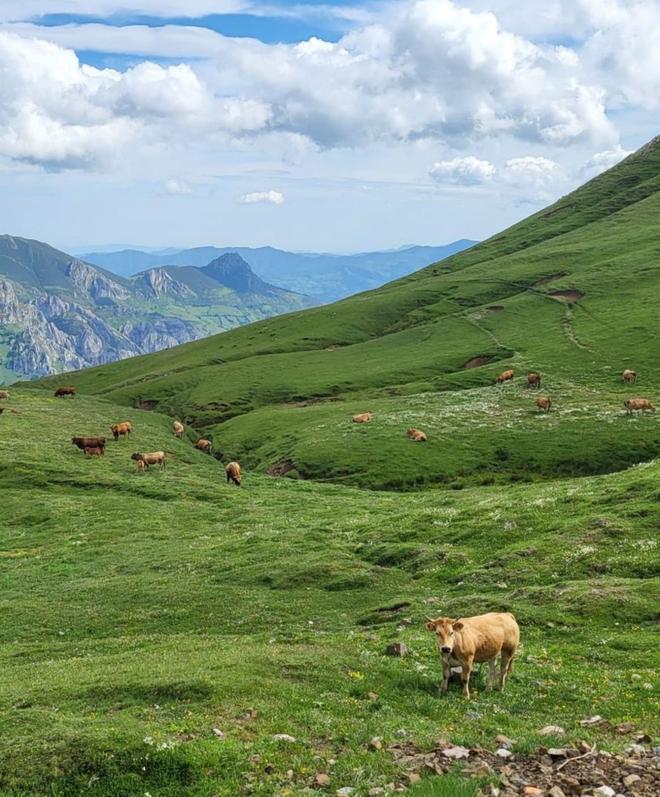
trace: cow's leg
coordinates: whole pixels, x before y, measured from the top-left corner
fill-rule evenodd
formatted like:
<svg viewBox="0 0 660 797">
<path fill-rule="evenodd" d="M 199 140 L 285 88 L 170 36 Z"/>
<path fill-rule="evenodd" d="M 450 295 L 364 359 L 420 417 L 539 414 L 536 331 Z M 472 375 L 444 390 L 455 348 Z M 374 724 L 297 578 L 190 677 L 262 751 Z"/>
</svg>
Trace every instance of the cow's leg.
<svg viewBox="0 0 660 797">
<path fill-rule="evenodd" d="M 473 656 L 470 656 L 462 666 L 462 670 L 463 692 L 464 697 L 469 700 L 470 698 L 469 681 L 472 670 L 474 658 Z"/>
<path fill-rule="evenodd" d="M 489 660 L 489 668 L 487 686 L 487 691 L 492 691 L 496 672 L 496 656 Z"/>
<path fill-rule="evenodd" d="M 499 686 L 501 691 L 504 691 L 507 678 L 511 671 L 514 651 L 506 650 L 503 649 L 501 653 L 500 674 L 500 679 Z"/>
<path fill-rule="evenodd" d="M 448 662 L 442 660 L 443 674 L 443 679 L 440 685 L 440 690 L 444 692 L 448 691 L 448 684 L 451 673 L 451 668 Z"/>
</svg>

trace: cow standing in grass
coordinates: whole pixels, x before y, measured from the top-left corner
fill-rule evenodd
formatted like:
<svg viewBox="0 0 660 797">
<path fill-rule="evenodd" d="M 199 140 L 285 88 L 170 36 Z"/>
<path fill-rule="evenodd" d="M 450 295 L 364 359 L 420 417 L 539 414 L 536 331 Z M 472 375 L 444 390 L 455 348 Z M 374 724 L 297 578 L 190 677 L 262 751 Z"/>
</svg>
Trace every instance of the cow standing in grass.
<svg viewBox="0 0 660 797">
<path fill-rule="evenodd" d="M 180 421 L 176 420 L 173 423 L 173 431 L 174 435 L 178 438 L 182 438 L 184 433 L 184 425 Z"/>
<path fill-rule="evenodd" d="M 425 627 L 434 633 L 443 668 L 443 680 L 440 687 L 442 691 L 447 691 L 452 666 L 460 666 L 462 670 L 463 695 L 470 700 L 469 680 L 474 663 L 489 661 L 487 689 L 492 690 L 496 668 L 496 656 L 500 656 L 499 689 L 504 690 L 507 678 L 511 671 L 513 658 L 518 648 L 520 639 L 520 630 L 513 613 L 492 613 L 458 619 L 443 617 L 428 620 Z"/>
<path fill-rule="evenodd" d="M 200 438 L 195 445 L 196 449 L 210 454 L 212 450 L 212 444 L 210 440 L 202 438 Z"/>
<path fill-rule="evenodd" d="M 496 381 L 499 385 L 507 381 L 513 380 L 515 374 L 514 370 L 510 369 L 503 372 L 497 376 Z"/>
<path fill-rule="evenodd" d="M 539 389 L 541 386 L 541 375 L 536 372 L 530 372 L 527 377 L 528 387 L 535 389 Z"/>
<path fill-rule="evenodd" d="M 128 438 L 132 431 L 132 425 L 129 421 L 123 422 L 117 423 L 111 426 L 111 430 L 113 434 L 115 441 L 119 440 L 121 436 Z"/>
<path fill-rule="evenodd" d="M 634 398 L 624 401 L 624 407 L 626 408 L 627 414 L 631 415 L 636 411 L 643 413 L 647 411 L 655 413 L 656 409 L 649 399 L 642 398 Z"/>
<path fill-rule="evenodd" d="M 57 388 L 53 395 L 56 397 L 64 397 L 69 396 L 74 397 L 76 394 L 76 388 L 72 386 L 63 387 Z"/>
<path fill-rule="evenodd" d="M 536 402 L 536 404 L 540 412 L 541 411 L 547 413 L 551 410 L 552 402 L 549 397 L 539 397 Z"/>
<path fill-rule="evenodd" d="M 137 465 L 138 471 L 143 471 L 152 465 L 159 465 L 161 469 L 165 469 L 165 452 L 161 451 L 156 452 L 142 453 L 136 452 L 131 455 L 132 460 L 136 461 Z"/>
<path fill-rule="evenodd" d="M 227 483 L 233 482 L 235 485 L 240 487 L 242 478 L 241 468 L 239 463 L 234 461 L 227 464 L 225 469 L 226 473 L 226 479 Z"/>
<path fill-rule="evenodd" d="M 5 390 L 0 390 L 0 398 L 1 400 L 5 400 L 9 399 L 10 395 L 9 391 Z"/>
<path fill-rule="evenodd" d="M 625 369 L 622 374 L 622 378 L 625 383 L 636 383 L 637 375 L 635 371 L 631 369 Z"/>
<path fill-rule="evenodd" d="M 88 437 L 78 436 L 71 439 L 72 444 L 81 450 L 85 451 L 86 448 L 104 448 L 106 444 L 106 437 Z"/>
</svg>

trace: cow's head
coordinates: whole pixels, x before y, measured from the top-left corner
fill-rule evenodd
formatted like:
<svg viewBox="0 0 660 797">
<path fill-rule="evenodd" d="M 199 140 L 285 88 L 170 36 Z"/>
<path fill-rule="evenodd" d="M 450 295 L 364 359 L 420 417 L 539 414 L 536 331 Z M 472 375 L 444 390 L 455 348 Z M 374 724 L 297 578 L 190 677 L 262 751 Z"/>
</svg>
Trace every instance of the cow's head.
<svg viewBox="0 0 660 797">
<path fill-rule="evenodd" d="M 440 617 L 435 619 L 428 618 L 426 624 L 426 628 L 430 631 L 434 632 L 436 636 L 436 641 L 439 650 L 442 655 L 450 655 L 454 649 L 455 641 L 455 634 L 463 628 L 463 623 L 455 619 L 444 617 Z"/>
</svg>

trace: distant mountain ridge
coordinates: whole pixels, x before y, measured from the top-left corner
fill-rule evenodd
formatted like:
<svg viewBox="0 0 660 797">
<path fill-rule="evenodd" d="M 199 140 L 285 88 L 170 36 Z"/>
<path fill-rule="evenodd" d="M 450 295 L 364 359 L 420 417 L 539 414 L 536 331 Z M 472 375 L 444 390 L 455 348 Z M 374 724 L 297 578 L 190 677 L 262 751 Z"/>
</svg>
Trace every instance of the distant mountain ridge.
<svg viewBox="0 0 660 797">
<path fill-rule="evenodd" d="M 0 237 L 0 383 L 22 377 L 44 376 L 67 370 L 103 364 L 134 355 L 152 352 L 270 316 L 310 306 L 314 303 L 305 296 L 270 285 L 257 276 L 240 256 L 234 253 L 222 255 L 203 267 L 153 267 L 130 278 L 122 277 L 60 251 L 42 242 L 5 235 Z"/>
<path fill-rule="evenodd" d="M 289 252 L 267 246 L 255 248 L 243 247 L 220 247 L 208 246 L 164 252 L 151 252 L 133 249 L 110 252 L 91 252 L 80 257 L 121 276 L 131 276 L 141 271 L 160 266 L 183 266 L 204 267 L 211 261 L 226 253 L 237 254 L 264 280 L 312 297 L 319 303 L 326 303 L 349 295 L 378 287 L 386 282 L 404 276 L 432 262 L 436 262 L 473 246 L 477 241 L 461 239 L 443 246 L 408 246 L 395 250 L 342 255 L 322 253 Z"/>
</svg>

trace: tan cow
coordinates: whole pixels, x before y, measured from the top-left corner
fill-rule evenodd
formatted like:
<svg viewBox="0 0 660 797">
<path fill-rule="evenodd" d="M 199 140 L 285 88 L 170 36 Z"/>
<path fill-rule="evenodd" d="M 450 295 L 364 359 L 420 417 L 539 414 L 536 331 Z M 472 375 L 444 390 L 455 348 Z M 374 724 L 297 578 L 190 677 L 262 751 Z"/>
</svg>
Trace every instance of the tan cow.
<svg viewBox="0 0 660 797">
<path fill-rule="evenodd" d="M 539 397 L 536 402 L 536 404 L 539 410 L 547 413 L 551 410 L 552 403 L 551 399 L 548 397 Z"/>
<path fill-rule="evenodd" d="M 366 412 L 364 413 L 357 414 L 353 416 L 352 421 L 355 423 L 367 423 L 371 421 L 374 416 L 372 412 Z"/>
<path fill-rule="evenodd" d="M 174 435 L 178 438 L 182 437 L 184 433 L 184 425 L 176 419 L 173 423 L 173 431 Z"/>
<path fill-rule="evenodd" d="M 541 375 L 536 372 L 529 372 L 527 378 L 528 386 L 531 388 L 537 389 L 541 387 Z"/>
<path fill-rule="evenodd" d="M 636 383 L 637 375 L 635 371 L 630 369 L 625 369 L 622 374 L 623 381 L 626 383 Z"/>
<path fill-rule="evenodd" d="M 242 478 L 240 463 L 234 461 L 227 464 L 225 469 L 226 473 L 226 479 L 227 483 L 232 482 L 237 486 L 240 486 Z"/>
<path fill-rule="evenodd" d="M 9 391 L 5 390 L 0 390 L 0 399 L 4 400 L 9 399 L 10 395 Z"/>
<path fill-rule="evenodd" d="M 642 398 L 634 398 L 624 401 L 624 407 L 626 408 L 627 414 L 632 415 L 634 411 L 640 411 L 642 414 L 646 411 L 654 412 L 657 410 L 654 406 L 648 399 Z"/>
<path fill-rule="evenodd" d="M 452 666 L 460 666 L 462 670 L 463 695 L 470 700 L 469 680 L 474 663 L 489 661 L 487 689 L 492 690 L 496 667 L 496 657 L 500 654 L 500 665 L 499 688 L 504 691 L 507 678 L 511 671 L 513 658 L 517 650 L 520 639 L 520 629 L 512 613 L 492 613 L 458 619 L 443 617 L 428 620 L 425 627 L 436 634 L 436 641 L 443 668 L 443 680 L 440 687 L 442 691 L 447 691 Z"/>
<path fill-rule="evenodd" d="M 120 437 L 124 437 L 128 438 L 132 430 L 132 426 L 131 422 L 126 421 L 111 425 L 111 431 L 116 442 Z"/>
<path fill-rule="evenodd" d="M 210 454 L 212 449 L 212 444 L 210 440 L 206 439 L 200 438 L 194 446 L 199 450 Z"/>
<path fill-rule="evenodd" d="M 427 442 L 427 435 L 422 431 L 418 429 L 414 428 L 409 428 L 407 431 L 407 436 L 412 440 L 416 442 Z"/>
<path fill-rule="evenodd" d="M 496 382 L 500 384 L 513 379 L 515 374 L 514 369 L 510 369 L 503 372 L 496 377 Z"/>
<path fill-rule="evenodd" d="M 138 470 L 143 470 L 152 465 L 159 465 L 161 469 L 165 469 L 165 454 L 162 450 L 156 452 L 144 453 L 136 452 L 131 455 L 131 459 L 137 462 Z"/>
<path fill-rule="evenodd" d="M 85 446 L 84 451 L 85 456 L 104 456 L 104 446 Z"/>
</svg>

